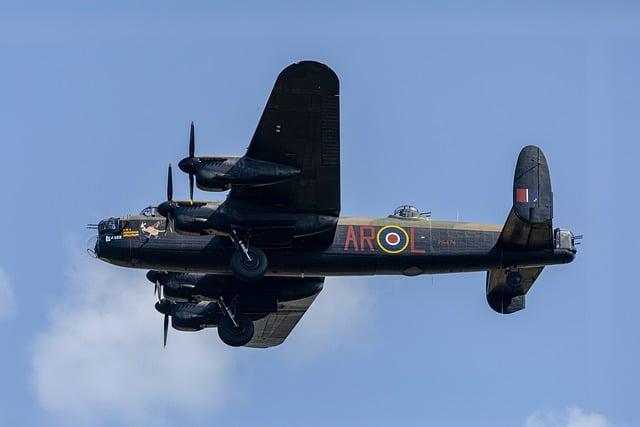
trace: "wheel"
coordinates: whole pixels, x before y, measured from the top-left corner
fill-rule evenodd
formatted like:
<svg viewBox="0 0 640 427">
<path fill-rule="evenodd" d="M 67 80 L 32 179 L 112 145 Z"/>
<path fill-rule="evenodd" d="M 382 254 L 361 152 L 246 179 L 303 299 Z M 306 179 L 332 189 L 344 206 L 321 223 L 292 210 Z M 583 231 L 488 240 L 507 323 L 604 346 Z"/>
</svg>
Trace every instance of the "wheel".
<svg viewBox="0 0 640 427">
<path fill-rule="evenodd" d="M 520 287 L 522 284 L 523 279 L 521 274 L 519 272 L 511 271 L 509 273 L 508 271 L 506 278 L 506 282 L 508 286 L 515 289 Z"/>
<path fill-rule="evenodd" d="M 268 263 L 265 253 L 260 248 L 249 248 L 248 251 L 251 261 L 248 260 L 244 253 L 240 250 L 235 251 L 231 258 L 231 269 L 236 277 L 242 281 L 247 282 L 257 281 L 263 277 L 267 269 Z"/>
<path fill-rule="evenodd" d="M 243 314 L 235 314 L 235 320 L 238 325 L 237 327 L 233 324 L 232 320 L 227 316 L 222 317 L 218 326 L 218 333 L 221 340 L 227 345 L 235 347 L 243 346 L 251 340 L 254 334 L 254 325 L 250 318 Z"/>
</svg>

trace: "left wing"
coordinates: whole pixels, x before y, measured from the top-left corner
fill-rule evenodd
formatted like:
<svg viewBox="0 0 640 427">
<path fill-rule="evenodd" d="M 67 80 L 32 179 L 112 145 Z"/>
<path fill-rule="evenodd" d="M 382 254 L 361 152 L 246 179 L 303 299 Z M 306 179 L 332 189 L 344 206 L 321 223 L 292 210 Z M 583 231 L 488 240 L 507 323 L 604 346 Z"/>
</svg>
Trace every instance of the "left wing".
<svg viewBox="0 0 640 427">
<path fill-rule="evenodd" d="M 247 347 L 264 348 L 276 346 L 284 342 L 294 328 L 311 305 L 320 292 L 321 288 L 315 294 L 301 299 L 285 301 L 280 301 L 277 307 L 277 311 L 269 314 L 265 317 L 259 320 L 254 321 L 254 336 L 250 342 L 246 345 Z"/>
<path fill-rule="evenodd" d="M 300 173 L 295 178 L 264 186 L 236 186 L 231 189 L 228 200 L 244 202 L 251 205 L 258 205 L 260 209 L 273 209 L 279 212 L 320 214 L 338 217 L 340 210 L 340 153 L 339 120 L 339 83 L 336 74 L 326 65 L 311 61 L 302 61 L 286 68 L 279 74 L 245 156 L 251 159 L 299 169 Z"/>
</svg>

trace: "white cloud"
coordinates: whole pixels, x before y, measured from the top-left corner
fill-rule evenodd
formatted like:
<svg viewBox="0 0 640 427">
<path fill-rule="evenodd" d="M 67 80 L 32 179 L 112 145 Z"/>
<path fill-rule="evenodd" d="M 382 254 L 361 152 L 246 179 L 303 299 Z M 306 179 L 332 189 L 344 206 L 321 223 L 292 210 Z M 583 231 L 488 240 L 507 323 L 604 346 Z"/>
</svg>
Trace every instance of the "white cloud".
<svg viewBox="0 0 640 427">
<path fill-rule="evenodd" d="M 68 272 L 68 287 L 62 298 L 52 310 L 48 329 L 36 338 L 33 350 L 33 379 L 38 397 L 45 408 L 71 424 L 103 424 L 113 419 L 135 424 L 154 416 L 159 421 L 167 410 L 208 413 L 227 400 L 228 393 L 225 389 L 231 375 L 231 352 L 218 341 L 217 335 L 170 330 L 168 348 L 162 351 L 162 315 L 154 309 L 153 287 L 146 280 L 142 271 L 125 271 L 76 254 L 73 268 Z"/>
<path fill-rule="evenodd" d="M 328 277 L 325 281 L 323 290 L 303 317 L 290 336 L 283 345 L 290 355 L 309 357 L 317 353 L 341 345 L 359 331 L 367 322 L 373 302 L 370 290 L 367 285 L 371 282 L 365 278 L 336 278 Z"/>
<path fill-rule="evenodd" d="M 2 268 L 0 268 L 0 320 L 6 319 L 10 317 L 14 314 L 15 310 L 15 299 L 12 284 L 8 276 Z"/>
<path fill-rule="evenodd" d="M 187 412 L 192 416 L 205 416 L 213 413 L 236 396 L 229 396 L 230 391 L 243 388 L 237 375 L 243 363 L 256 363 L 264 350 L 229 348 L 220 342 L 215 329 L 193 333 L 170 330 L 168 348 L 162 351 L 162 316 L 153 307 L 154 301 L 152 285 L 146 281 L 144 272 L 121 269 L 92 259 L 82 254 L 75 254 L 60 299 L 52 305 L 48 327 L 34 340 L 32 362 L 34 387 L 41 405 L 65 424 L 108 424 L 113 421 L 138 424 L 162 423 L 165 415 L 178 416 Z M 347 281 L 327 279 L 324 290 L 288 340 L 283 345 L 282 358 L 306 361 L 334 347 L 361 327 L 370 306 L 367 288 L 357 279 Z"/>
<path fill-rule="evenodd" d="M 543 411 L 537 412 L 529 416 L 525 422 L 524 427 L 613 427 L 614 425 L 603 415 L 596 413 L 589 413 L 578 407 L 572 407 L 559 411 Z"/>
</svg>

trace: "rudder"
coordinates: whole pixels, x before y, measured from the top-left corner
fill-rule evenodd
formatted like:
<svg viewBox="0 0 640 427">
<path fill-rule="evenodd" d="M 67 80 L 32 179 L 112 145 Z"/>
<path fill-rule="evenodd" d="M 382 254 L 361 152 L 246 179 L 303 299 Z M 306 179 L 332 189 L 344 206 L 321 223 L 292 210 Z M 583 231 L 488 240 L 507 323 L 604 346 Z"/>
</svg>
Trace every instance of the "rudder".
<svg viewBox="0 0 640 427">
<path fill-rule="evenodd" d="M 540 249 L 553 247 L 553 231 L 552 227 L 553 209 L 553 198 L 549 170 L 547 161 L 541 149 L 535 146 L 526 146 L 520 152 L 515 170 L 513 188 L 513 205 L 502 231 L 499 242 L 502 247 L 512 249 Z"/>
<path fill-rule="evenodd" d="M 513 204 L 497 244 L 501 249 L 510 251 L 527 250 L 552 249 L 554 245 L 552 220 L 553 216 L 553 197 L 547 161 L 541 149 L 535 146 L 526 146 L 520 152 L 515 169 L 513 187 Z M 514 313 L 525 308 L 525 296 L 544 267 L 520 268 L 513 266 L 506 269 L 491 270 L 487 272 L 486 287 L 486 295 L 488 303 L 495 312 L 506 314 Z"/>
</svg>

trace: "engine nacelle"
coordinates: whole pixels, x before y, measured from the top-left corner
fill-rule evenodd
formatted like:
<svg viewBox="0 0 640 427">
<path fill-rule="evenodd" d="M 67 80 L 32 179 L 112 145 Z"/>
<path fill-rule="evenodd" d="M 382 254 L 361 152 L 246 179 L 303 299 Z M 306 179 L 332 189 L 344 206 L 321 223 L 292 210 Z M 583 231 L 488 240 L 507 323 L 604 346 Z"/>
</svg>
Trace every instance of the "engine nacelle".
<svg viewBox="0 0 640 427">
<path fill-rule="evenodd" d="M 240 158 L 236 157 L 188 157 L 180 161 L 179 168 L 186 173 L 191 174 L 195 177 L 196 186 L 202 190 L 215 192 L 228 190 L 233 186 L 259 186 L 275 184 L 295 177 L 300 174 L 301 170 L 292 166 L 255 159 L 245 156 Z"/>
<path fill-rule="evenodd" d="M 211 300 L 213 295 L 203 295 L 203 288 L 199 283 L 205 275 L 200 274 L 165 272 L 152 270 L 147 273 L 147 279 L 153 283 L 159 283 L 162 287 L 164 297 L 174 302 L 194 302 L 206 300 Z"/>
<path fill-rule="evenodd" d="M 174 329 L 181 331 L 199 331 L 203 329 L 208 326 L 207 320 L 201 316 L 193 316 L 186 318 L 182 318 L 175 315 L 171 317 L 171 324 Z"/>
<path fill-rule="evenodd" d="M 238 296 L 240 304 L 252 306 L 255 312 L 257 307 L 270 306 L 280 301 L 290 301 L 305 298 L 318 293 L 322 289 L 324 278 L 264 277 L 253 286 L 247 287 L 245 283 L 238 281 L 234 276 L 226 275 L 201 274 L 166 272 L 152 270 L 147 273 L 148 280 L 153 283 L 159 283 L 163 288 L 164 297 L 174 302 L 186 302 L 213 301 L 222 296 Z"/>
</svg>

